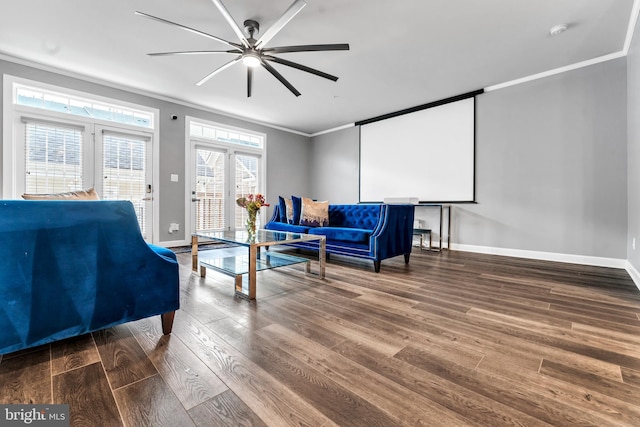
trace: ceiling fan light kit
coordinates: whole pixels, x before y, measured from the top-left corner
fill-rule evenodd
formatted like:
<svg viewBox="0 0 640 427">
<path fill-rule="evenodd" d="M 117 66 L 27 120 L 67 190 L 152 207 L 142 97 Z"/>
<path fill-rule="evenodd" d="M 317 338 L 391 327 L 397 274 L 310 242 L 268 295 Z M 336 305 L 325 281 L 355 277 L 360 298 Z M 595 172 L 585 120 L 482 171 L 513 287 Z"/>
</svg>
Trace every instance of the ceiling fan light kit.
<svg viewBox="0 0 640 427">
<path fill-rule="evenodd" d="M 244 53 L 242 57 L 243 64 L 247 66 L 248 67 L 256 67 L 260 65 L 261 63 L 260 57 L 257 54 L 253 53 Z"/>
<path fill-rule="evenodd" d="M 227 50 L 186 51 L 149 53 L 150 56 L 194 55 L 207 54 L 236 54 L 235 58 L 211 72 L 195 84 L 200 86 L 220 72 L 240 61 L 247 67 L 247 96 L 251 97 L 253 70 L 260 65 L 278 80 L 296 96 L 300 95 L 299 91 L 290 83 L 274 68 L 267 62 L 273 62 L 337 82 L 338 77 L 329 74 L 273 55 L 282 53 L 326 51 L 349 50 L 349 45 L 345 43 L 337 44 L 326 44 L 285 46 L 266 48 L 268 42 L 283 29 L 285 25 L 306 6 L 305 0 L 295 0 L 285 12 L 257 41 L 254 37 L 259 33 L 259 22 L 249 19 L 244 21 L 244 30 L 248 37 L 243 32 L 220 0 L 211 0 L 215 5 L 239 39 L 241 43 L 235 43 L 195 29 L 170 21 L 141 12 L 135 11 L 136 14 L 158 22 L 178 27 L 184 30 L 225 44 L 231 48 Z"/>
</svg>

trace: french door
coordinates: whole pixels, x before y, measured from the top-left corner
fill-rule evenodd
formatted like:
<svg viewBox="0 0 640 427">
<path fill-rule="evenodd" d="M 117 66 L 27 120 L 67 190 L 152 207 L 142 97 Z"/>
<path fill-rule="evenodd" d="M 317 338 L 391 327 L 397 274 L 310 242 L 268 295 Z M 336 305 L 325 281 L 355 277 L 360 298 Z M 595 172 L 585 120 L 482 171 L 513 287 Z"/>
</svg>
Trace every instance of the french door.
<svg viewBox="0 0 640 427">
<path fill-rule="evenodd" d="M 129 200 L 133 204 L 143 237 L 147 241 L 152 242 L 153 206 L 152 166 L 151 157 L 151 136 L 145 133 L 102 126 L 96 126 L 95 135 L 95 188 L 103 200 Z"/>
<path fill-rule="evenodd" d="M 62 122 L 40 119 L 22 118 L 15 146 L 20 148 L 17 157 L 19 167 L 18 176 L 22 175 L 23 179 L 16 182 L 16 197 L 23 193 L 57 193 L 79 190 L 94 187 L 102 200 L 130 200 L 134 206 L 143 236 L 147 242 L 151 242 L 153 218 L 151 158 L 152 142 L 151 134 L 127 129 L 76 122 Z"/>
<path fill-rule="evenodd" d="M 191 224 L 192 232 L 207 230 L 227 230 L 243 228 L 247 217 L 246 210 L 236 205 L 236 200 L 240 197 L 261 192 L 262 184 L 262 155 L 238 150 L 232 147 L 200 141 L 191 141 Z"/>
</svg>

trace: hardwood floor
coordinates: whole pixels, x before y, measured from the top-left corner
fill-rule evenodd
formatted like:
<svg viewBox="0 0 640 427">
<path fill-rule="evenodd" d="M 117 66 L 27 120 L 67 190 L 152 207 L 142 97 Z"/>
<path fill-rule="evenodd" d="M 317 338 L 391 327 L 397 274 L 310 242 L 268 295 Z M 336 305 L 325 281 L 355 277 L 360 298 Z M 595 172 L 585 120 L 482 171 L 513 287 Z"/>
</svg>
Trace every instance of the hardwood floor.
<svg viewBox="0 0 640 427">
<path fill-rule="evenodd" d="M 333 256 L 327 265 L 325 281 L 305 274 L 301 265 L 258 273 L 258 299 L 254 303 L 233 297 L 233 279 L 209 270 L 206 280 L 190 273 L 190 253 L 178 254 L 181 265 L 181 303 L 171 336 L 162 336 L 159 316 L 48 345 L 3 356 L 0 360 L 0 403 L 70 403 L 73 426 L 274 426 L 289 425 L 392 426 L 396 425 L 459 426 L 640 426 L 640 293 L 624 270 L 573 265 L 459 252 L 436 253 L 415 251 L 407 267 L 402 256 L 382 263 L 381 273 L 375 275 L 371 263 Z"/>
</svg>

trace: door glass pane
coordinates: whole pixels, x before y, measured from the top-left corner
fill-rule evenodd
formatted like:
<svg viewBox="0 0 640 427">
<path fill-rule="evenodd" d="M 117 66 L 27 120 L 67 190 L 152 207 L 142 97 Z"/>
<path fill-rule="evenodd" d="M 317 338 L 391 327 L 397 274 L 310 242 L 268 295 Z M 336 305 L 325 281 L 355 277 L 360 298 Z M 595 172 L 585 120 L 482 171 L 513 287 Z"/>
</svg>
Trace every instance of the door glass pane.
<svg viewBox="0 0 640 427">
<path fill-rule="evenodd" d="M 236 188 L 234 201 L 241 197 L 245 197 L 249 194 L 255 194 L 260 191 L 259 174 L 259 163 L 260 157 L 255 155 L 236 154 L 235 159 L 235 184 Z M 235 216 L 235 224 L 236 228 L 243 228 L 248 216 L 246 209 L 239 207 L 236 203 Z M 264 221 L 261 218 L 261 213 L 257 218 L 257 223 L 258 229 Z"/>
<path fill-rule="evenodd" d="M 225 225 L 224 219 L 225 205 L 225 159 L 226 155 L 223 151 L 201 148 L 196 148 L 196 163 L 195 167 L 196 171 L 195 194 L 195 218 L 196 230 L 209 230 L 224 229 Z"/>
<path fill-rule="evenodd" d="M 58 193 L 79 190 L 83 188 L 82 153 L 82 132 L 78 129 L 56 125 L 33 122 L 27 122 L 25 126 L 25 193 Z"/>
<path fill-rule="evenodd" d="M 148 140 L 133 136 L 126 136 L 104 133 L 103 138 L 103 181 L 101 198 L 107 200 L 128 200 L 133 203 L 143 236 L 146 238 L 148 227 L 146 215 L 146 202 L 150 200 L 150 196 L 147 192 L 146 165 L 146 147 Z"/>
</svg>

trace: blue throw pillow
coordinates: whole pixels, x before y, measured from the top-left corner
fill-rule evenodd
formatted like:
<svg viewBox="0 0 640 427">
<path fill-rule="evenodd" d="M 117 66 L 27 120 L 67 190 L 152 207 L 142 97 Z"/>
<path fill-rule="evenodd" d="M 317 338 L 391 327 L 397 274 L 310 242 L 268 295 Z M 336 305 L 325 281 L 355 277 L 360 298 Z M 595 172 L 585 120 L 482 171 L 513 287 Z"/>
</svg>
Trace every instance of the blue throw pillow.
<svg viewBox="0 0 640 427">
<path fill-rule="evenodd" d="M 279 222 L 287 223 L 288 222 L 287 218 L 286 205 L 285 199 L 281 196 L 279 196 L 279 200 L 278 204 L 279 208 Z"/>
<path fill-rule="evenodd" d="M 291 197 L 293 208 L 293 225 L 299 225 L 301 212 L 302 202 L 302 201 L 301 197 L 293 196 Z"/>
</svg>

